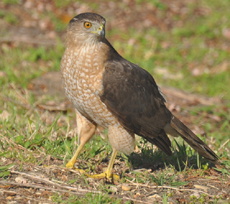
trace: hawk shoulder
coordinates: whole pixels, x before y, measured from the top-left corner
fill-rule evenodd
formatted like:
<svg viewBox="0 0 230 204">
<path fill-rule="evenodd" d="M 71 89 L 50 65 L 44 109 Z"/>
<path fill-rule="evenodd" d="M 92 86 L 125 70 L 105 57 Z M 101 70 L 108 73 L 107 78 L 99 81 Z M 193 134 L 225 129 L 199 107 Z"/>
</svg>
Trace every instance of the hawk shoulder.
<svg viewBox="0 0 230 204">
<path fill-rule="evenodd" d="M 103 94 L 100 96 L 102 101 L 106 104 L 107 108 L 114 114 L 122 125 L 127 129 L 149 140 L 158 137 L 161 131 L 164 127 L 171 119 L 171 114 L 165 106 L 165 100 L 160 92 L 158 87 L 155 81 L 151 75 L 145 70 L 134 64 L 126 60 L 121 57 L 120 58 L 116 57 L 114 60 L 111 58 L 105 62 L 105 70 L 103 76 Z"/>
</svg>

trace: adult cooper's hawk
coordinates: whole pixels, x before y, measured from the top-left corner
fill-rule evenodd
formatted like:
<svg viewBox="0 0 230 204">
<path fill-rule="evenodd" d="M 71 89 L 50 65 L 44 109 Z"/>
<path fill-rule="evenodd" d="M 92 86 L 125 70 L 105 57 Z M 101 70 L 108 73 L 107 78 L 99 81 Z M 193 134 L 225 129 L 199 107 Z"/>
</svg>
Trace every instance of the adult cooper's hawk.
<svg viewBox="0 0 230 204">
<path fill-rule="evenodd" d="M 61 70 L 66 94 L 77 110 L 77 117 L 78 135 L 80 144 L 75 154 L 66 166 L 73 167 L 77 157 L 87 141 L 92 137 L 97 126 L 101 126 L 108 129 L 108 138 L 113 148 L 113 152 L 106 172 L 95 177 L 104 177 L 111 178 L 113 165 L 117 151 L 123 152 L 128 155 L 134 150 L 135 144 L 135 138 L 134 134 L 141 136 L 158 147 L 168 155 L 172 155 L 171 148 L 171 143 L 167 135 L 180 136 L 193 148 L 200 154 L 211 161 L 215 163 L 218 159 L 217 155 L 201 140 L 188 128 L 165 107 L 165 99 L 153 78 L 148 72 L 120 56 L 105 37 L 105 19 L 99 15 L 94 13 L 82 13 L 72 19 L 69 24 L 67 32 L 66 41 L 67 46 L 61 62 Z"/>
</svg>

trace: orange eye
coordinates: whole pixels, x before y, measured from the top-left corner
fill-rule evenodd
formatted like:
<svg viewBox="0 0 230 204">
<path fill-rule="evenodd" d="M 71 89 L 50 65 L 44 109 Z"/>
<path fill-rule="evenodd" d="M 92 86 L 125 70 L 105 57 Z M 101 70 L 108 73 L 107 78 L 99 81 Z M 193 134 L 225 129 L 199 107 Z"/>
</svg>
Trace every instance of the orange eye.
<svg viewBox="0 0 230 204">
<path fill-rule="evenodd" d="M 87 27 L 87 29 L 91 27 L 93 25 L 89 22 L 85 22 L 84 25 L 86 29 Z"/>
</svg>

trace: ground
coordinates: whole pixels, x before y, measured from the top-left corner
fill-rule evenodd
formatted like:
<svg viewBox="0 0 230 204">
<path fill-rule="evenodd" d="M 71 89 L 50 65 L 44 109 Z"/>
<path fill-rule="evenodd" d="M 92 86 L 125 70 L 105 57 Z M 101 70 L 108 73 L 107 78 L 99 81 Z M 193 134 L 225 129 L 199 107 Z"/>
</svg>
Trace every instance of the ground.
<svg viewBox="0 0 230 204">
<path fill-rule="evenodd" d="M 95 1 L 79 2 L 55 0 L 34 1 L 24 0 L 3 0 L 0 5 L 0 117 L 0 203 L 230 203 L 230 176 L 229 172 L 230 144 L 229 130 L 230 116 L 230 92 L 229 88 L 230 66 L 229 56 L 230 52 L 230 26 L 228 10 L 230 3 L 226 0 L 220 2 L 204 0 L 176 1 L 161 0 L 145 1 L 138 0 L 114 1 Z M 106 32 L 107 37 L 121 55 L 144 68 L 152 74 L 166 96 L 168 108 L 207 143 L 219 156 L 224 164 L 215 166 L 198 155 L 180 140 L 173 140 L 173 157 L 168 157 L 158 149 L 137 136 L 137 148 L 131 156 L 118 155 L 114 167 L 114 173 L 120 175 L 120 180 L 108 181 L 104 179 L 96 180 L 87 177 L 72 169 L 66 169 L 65 165 L 76 149 L 77 142 L 75 114 L 71 103 L 66 99 L 61 84 L 60 71 L 60 62 L 64 49 L 64 37 L 68 21 L 75 15 L 89 11 L 99 13 L 107 19 Z M 76 163 L 76 167 L 85 169 L 89 174 L 100 173 L 107 167 L 111 152 L 106 136 L 108 130 L 100 130 L 85 148 Z"/>
</svg>

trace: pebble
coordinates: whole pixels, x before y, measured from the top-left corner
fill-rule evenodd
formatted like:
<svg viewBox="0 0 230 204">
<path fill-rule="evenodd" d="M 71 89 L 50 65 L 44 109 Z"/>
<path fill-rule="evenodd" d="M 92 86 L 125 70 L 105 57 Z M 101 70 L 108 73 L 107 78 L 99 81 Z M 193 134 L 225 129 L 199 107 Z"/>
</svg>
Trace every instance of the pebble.
<svg viewBox="0 0 230 204">
<path fill-rule="evenodd" d="M 20 177 L 16 177 L 15 180 L 17 183 L 26 184 L 27 182 L 28 181 L 24 178 L 19 176 Z"/>
<path fill-rule="evenodd" d="M 113 186 L 110 186 L 110 190 L 113 192 L 117 192 L 118 191 L 117 187 Z"/>
</svg>

